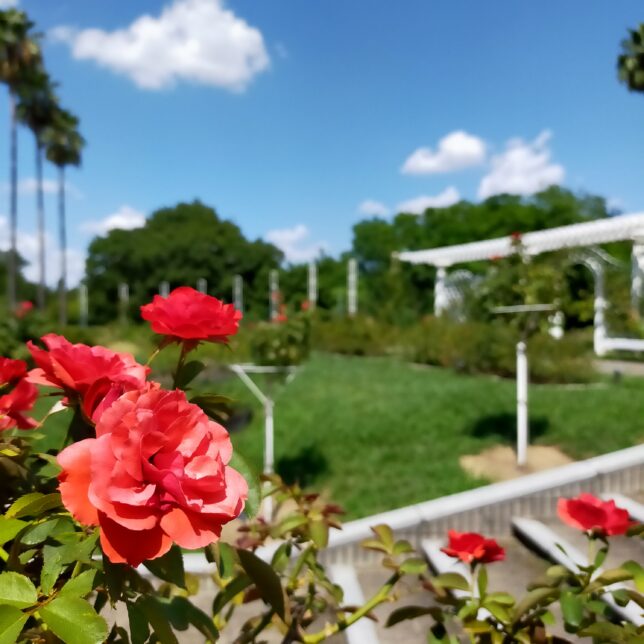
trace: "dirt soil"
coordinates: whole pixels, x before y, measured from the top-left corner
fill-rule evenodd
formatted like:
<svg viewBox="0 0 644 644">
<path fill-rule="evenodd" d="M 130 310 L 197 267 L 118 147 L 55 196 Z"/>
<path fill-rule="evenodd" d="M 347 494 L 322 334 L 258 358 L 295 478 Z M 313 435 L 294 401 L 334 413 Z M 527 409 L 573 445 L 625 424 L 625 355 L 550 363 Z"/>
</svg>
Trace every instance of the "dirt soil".
<svg viewBox="0 0 644 644">
<path fill-rule="evenodd" d="M 526 467 L 519 468 L 516 462 L 516 453 L 511 447 L 498 445 L 487 449 L 479 454 L 462 456 L 459 460 L 461 468 L 473 477 L 497 481 L 508 480 L 532 473 L 557 467 L 571 463 L 572 459 L 556 447 L 536 445 L 528 447 L 528 455 Z"/>
</svg>

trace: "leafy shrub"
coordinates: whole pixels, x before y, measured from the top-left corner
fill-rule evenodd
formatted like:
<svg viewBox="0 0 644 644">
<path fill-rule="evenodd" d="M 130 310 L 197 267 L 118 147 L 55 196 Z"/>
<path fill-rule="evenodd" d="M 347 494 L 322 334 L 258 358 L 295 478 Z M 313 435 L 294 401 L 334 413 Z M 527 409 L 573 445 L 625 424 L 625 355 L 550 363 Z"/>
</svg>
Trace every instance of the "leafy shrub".
<svg viewBox="0 0 644 644">
<path fill-rule="evenodd" d="M 299 364 L 308 356 L 310 349 L 310 323 L 308 317 L 298 316 L 282 322 L 268 323 L 260 323 L 254 329 L 250 342 L 251 355 L 254 362 L 261 365 L 274 366 L 286 366 Z"/>
<path fill-rule="evenodd" d="M 371 317 L 357 316 L 353 318 L 337 318 L 325 320 L 316 320 L 313 329 L 312 336 L 313 346 L 319 350 L 350 355 L 362 356 L 385 355 L 390 344 L 393 334 L 393 328 Z"/>
</svg>

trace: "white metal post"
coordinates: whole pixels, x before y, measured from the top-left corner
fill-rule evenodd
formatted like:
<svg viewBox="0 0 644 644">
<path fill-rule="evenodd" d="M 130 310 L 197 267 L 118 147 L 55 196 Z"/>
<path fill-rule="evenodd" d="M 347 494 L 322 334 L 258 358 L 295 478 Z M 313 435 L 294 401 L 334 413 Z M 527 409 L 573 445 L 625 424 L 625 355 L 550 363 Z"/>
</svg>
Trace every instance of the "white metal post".
<svg viewBox="0 0 644 644">
<path fill-rule="evenodd" d="M 126 283 L 119 283 L 118 294 L 120 308 L 120 312 L 121 322 L 126 325 L 127 319 L 129 308 L 129 285 Z"/>
<path fill-rule="evenodd" d="M 241 275 L 235 275 L 233 282 L 233 298 L 234 308 L 243 313 L 243 279 Z"/>
<path fill-rule="evenodd" d="M 517 395 L 517 462 L 520 468 L 527 464 L 527 452 L 529 436 L 528 417 L 528 361 L 526 351 L 526 344 L 522 341 L 516 344 Z"/>
<path fill-rule="evenodd" d="M 434 293 L 434 314 L 439 317 L 448 307 L 446 282 L 447 272 L 445 267 L 438 267 L 437 269 Z"/>
<path fill-rule="evenodd" d="M 205 294 L 207 293 L 207 280 L 204 278 L 199 278 L 197 281 L 197 289 L 200 293 Z"/>
<path fill-rule="evenodd" d="M 84 283 L 79 286 L 79 323 L 81 327 L 88 327 L 88 288 Z"/>
<path fill-rule="evenodd" d="M 314 310 L 316 307 L 318 295 L 317 276 L 317 266 L 315 262 L 311 261 L 308 266 L 308 298 L 309 306 L 310 310 Z"/>
<path fill-rule="evenodd" d="M 269 302 L 270 320 L 274 322 L 277 318 L 279 313 L 278 309 L 279 303 L 278 301 L 279 297 L 279 274 L 277 270 L 271 270 L 269 276 Z"/>
<path fill-rule="evenodd" d="M 354 258 L 350 258 L 348 262 L 347 291 L 347 309 L 348 315 L 352 317 L 356 315 L 358 310 L 358 271 L 357 260 Z"/>
<path fill-rule="evenodd" d="M 167 298 L 169 294 L 170 290 L 170 285 L 168 281 L 162 281 L 159 285 L 159 293 L 163 298 Z"/>
</svg>

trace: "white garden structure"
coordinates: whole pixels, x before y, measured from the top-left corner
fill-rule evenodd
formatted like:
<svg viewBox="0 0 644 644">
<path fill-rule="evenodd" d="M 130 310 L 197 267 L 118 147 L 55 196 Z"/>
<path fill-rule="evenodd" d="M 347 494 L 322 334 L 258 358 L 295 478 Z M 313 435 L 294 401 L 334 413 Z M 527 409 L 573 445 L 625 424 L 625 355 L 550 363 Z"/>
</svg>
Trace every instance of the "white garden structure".
<svg viewBox="0 0 644 644">
<path fill-rule="evenodd" d="M 605 255 L 595 245 L 618 241 L 633 241 L 632 301 L 638 307 L 643 283 L 644 267 L 644 213 L 634 213 L 523 234 L 522 241 L 526 254 L 533 255 L 565 249 L 588 248 L 586 252 L 578 252 L 571 261 L 585 266 L 592 272 L 595 282 L 594 315 L 594 348 L 597 355 L 604 355 L 611 350 L 644 351 L 644 341 L 630 338 L 608 338 L 604 313 L 607 305 L 604 289 L 604 273 Z M 401 261 L 435 266 L 437 270 L 434 298 L 434 311 L 438 316 L 447 309 L 450 301 L 448 269 L 456 265 L 468 262 L 490 260 L 511 255 L 515 250 L 510 236 L 469 243 L 423 250 L 395 253 Z"/>
</svg>

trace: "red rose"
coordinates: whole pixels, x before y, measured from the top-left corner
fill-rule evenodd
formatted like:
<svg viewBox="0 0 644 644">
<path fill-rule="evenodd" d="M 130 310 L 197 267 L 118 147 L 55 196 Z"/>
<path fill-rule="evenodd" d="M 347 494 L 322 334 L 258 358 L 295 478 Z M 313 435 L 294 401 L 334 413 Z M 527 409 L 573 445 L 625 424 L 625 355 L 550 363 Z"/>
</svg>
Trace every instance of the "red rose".
<svg viewBox="0 0 644 644">
<path fill-rule="evenodd" d="M 72 344 L 62 336 L 48 334 L 41 338 L 48 350 L 41 349 L 31 342 L 27 343 L 32 356 L 38 367 L 30 371 L 28 378 L 32 383 L 64 389 L 66 395 L 73 398 L 82 397 L 99 381 L 117 383 L 124 391 L 143 388 L 149 368 L 137 363 L 132 355 L 125 353 L 119 353 L 100 346 L 91 347 L 83 344 Z"/>
<path fill-rule="evenodd" d="M 635 524 L 630 521 L 628 511 L 616 506 L 614 500 L 604 501 L 588 493 L 585 493 L 576 498 L 570 499 L 559 498 L 558 502 L 557 511 L 560 519 L 571 527 L 598 535 L 608 536 L 625 534 L 629 527 Z"/>
<path fill-rule="evenodd" d="M 195 549 L 217 541 L 223 525 L 237 517 L 243 509 L 248 490 L 246 482 L 237 471 L 227 466 L 233 452 L 228 434 L 222 426 L 210 420 L 200 408 L 188 402 L 183 392 L 162 390 L 157 384 L 150 383 L 145 390 L 126 392 L 101 415 L 96 427 L 96 437 L 72 444 L 59 454 L 58 460 L 63 470 L 59 477 L 63 503 L 78 521 L 86 525 L 100 525 L 102 549 L 111 562 L 135 565 L 161 556 L 175 543 L 184 548 Z"/>
<path fill-rule="evenodd" d="M 449 538 L 449 542 L 447 547 L 440 549 L 446 554 L 451 557 L 457 558 L 464 562 L 469 564 L 480 563 L 489 563 L 505 559 L 505 550 L 493 539 L 488 539 L 477 533 L 460 533 L 451 529 L 448 533 Z"/>
<path fill-rule="evenodd" d="M 34 306 L 32 302 L 28 301 L 22 301 L 17 304 L 14 314 L 18 319 L 22 319 L 24 317 L 32 310 Z"/>
<path fill-rule="evenodd" d="M 141 316 L 150 323 L 152 329 L 155 333 L 166 336 L 170 341 L 192 341 L 196 344 L 200 341 L 227 343 L 230 336 L 237 333 L 242 314 L 231 304 L 225 304 L 216 298 L 200 292 L 190 287 L 179 287 L 171 292 L 166 299 L 156 294 L 152 302 L 141 307 Z"/>
<path fill-rule="evenodd" d="M 13 385 L 12 389 L 0 396 L 0 431 L 16 427 L 23 429 L 29 429 L 34 427 L 38 424 L 31 418 L 25 416 L 23 412 L 31 410 L 38 395 L 37 387 L 25 380 L 27 373 L 27 364 L 21 360 L 14 360 L 4 357 L 0 357 L 0 387 L 4 392 Z"/>
</svg>

